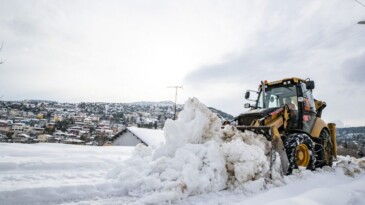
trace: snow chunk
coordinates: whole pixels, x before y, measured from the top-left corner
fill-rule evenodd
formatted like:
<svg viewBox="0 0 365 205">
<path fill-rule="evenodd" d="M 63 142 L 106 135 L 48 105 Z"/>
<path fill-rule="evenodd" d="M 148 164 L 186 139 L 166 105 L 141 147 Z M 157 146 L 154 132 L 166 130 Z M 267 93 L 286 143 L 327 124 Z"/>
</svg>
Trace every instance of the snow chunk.
<svg viewBox="0 0 365 205">
<path fill-rule="evenodd" d="M 196 98 L 192 98 L 185 102 L 184 108 L 177 120 L 167 120 L 164 128 L 165 144 L 155 149 L 145 147 L 141 145 L 137 146 L 133 156 L 111 172 L 108 177 L 120 180 L 128 195 L 141 198 L 142 203 L 157 203 L 165 201 L 175 201 L 189 196 L 222 190 L 227 188 L 234 189 L 238 188 L 253 191 L 265 189 L 265 177 L 268 176 L 269 168 L 268 154 L 270 149 L 270 144 L 264 137 L 248 132 L 243 133 L 230 126 L 221 129 L 221 120 Z"/>
<path fill-rule="evenodd" d="M 345 156 L 338 156 L 338 161 L 336 164 L 336 169 L 342 169 L 345 175 L 352 177 L 354 177 L 356 173 L 357 174 L 361 173 L 361 169 L 365 170 L 365 158 L 357 159 L 349 156 L 343 157 Z"/>
<path fill-rule="evenodd" d="M 185 102 L 183 111 L 179 115 L 178 119 L 175 121 L 170 119 L 165 122 L 164 130 L 165 132 L 165 145 L 156 150 L 154 157 L 155 159 L 160 157 L 165 156 L 173 157 L 177 149 L 187 144 L 201 144 L 209 140 L 215 139 L 213 140 L 219 141 L 220 135 L 221 120 L 204 105 L 199 102 L 196 98 L 192 98 Z"/>
</svg>

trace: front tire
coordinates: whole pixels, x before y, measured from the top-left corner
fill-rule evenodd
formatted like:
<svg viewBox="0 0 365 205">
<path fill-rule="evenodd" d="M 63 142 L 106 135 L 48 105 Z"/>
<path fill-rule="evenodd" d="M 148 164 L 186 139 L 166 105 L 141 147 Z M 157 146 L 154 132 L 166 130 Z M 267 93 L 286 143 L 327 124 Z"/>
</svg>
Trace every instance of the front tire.
<svg viewBox="0 0 365 205">
<path fill-rule="evenodd" d="M 289 162 L 289 167 L 286 174 L 288 175 L 291 174 L 294 169 L 298 169 L 300 167 L 305 167 L 306 169 L 313 170 L 315 169 L 315 158 L 313 148 L 313 142 L 309 136 L 307 134 L 303 133 L 295 133 L 288 136 L 287 135 L 284 146 L 285 147 Z"/>
</svg>

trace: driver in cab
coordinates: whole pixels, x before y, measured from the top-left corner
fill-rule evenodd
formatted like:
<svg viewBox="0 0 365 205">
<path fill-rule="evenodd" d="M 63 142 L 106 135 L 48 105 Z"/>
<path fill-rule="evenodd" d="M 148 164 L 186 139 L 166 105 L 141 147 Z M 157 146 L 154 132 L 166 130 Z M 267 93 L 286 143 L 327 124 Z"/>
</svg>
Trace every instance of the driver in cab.
<svg viewBox="0 0 365 205">
<path fill-rule="evenodd" d="M 283 100 L 283 105 L 288 105 L 288 108 L 291 110 L 297 110 L 297 106 L 293 103 L 291 98 L 289 97 L 284 97 Z"/>
</svg>

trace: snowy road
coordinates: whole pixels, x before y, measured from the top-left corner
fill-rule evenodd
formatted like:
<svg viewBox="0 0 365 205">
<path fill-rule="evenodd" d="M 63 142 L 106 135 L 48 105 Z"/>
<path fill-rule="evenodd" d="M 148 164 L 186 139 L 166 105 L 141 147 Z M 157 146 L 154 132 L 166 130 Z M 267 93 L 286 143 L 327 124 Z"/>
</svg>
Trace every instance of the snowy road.
<svg viewBox="0 0 365 205">
<path fill-rule="evenodd" d="M 66 205 L 79 204 L 142 204 L 138 197 L 129 196 L 118 186 L 118 182 L 109 179 L 107 175 L 112 169 L 131 155 L 133 147 L 94 147 L 57 144 L 8 144 L 0 143 L 0 204 L 62 204 Z M 275 187 L 269 187 L 265 190 L 239 191 L 230 191 L 226 190 L 189 197 L 175 203 L 180 204 L 332 204 L 362 204 L 365 200 L 365 176 L 363 172 L 352 177 L 345 175 L 342 169 L 338 167 L 333 169 L 321 170 L 314 172 L 303 170 L 295 175 L 284 178 L 285 184 Z"/>
<path fill-rule="evenodd" d="M 341 205 L 347 204 L 356 205 L 364 204 L 365 198 L 365 175 L 363 174 L 352 177 L 344 175 L 341 170 L 322 171 L 320 170 L 313 172 L 304 170 L 300 174 L 296 174 L 285 178 L 286 184 L 282 186 L 272 188 L 254 193 L 239 193 L 227 191 L 222 191 L 218 193 L 212 193 L 200 196 L 191 197 L 181 204 L 231 204 L 245 204 L 249 205 L 254 204 L 283 205 L 283 204 L 328 205 L 332 205 L 336 204 Z"/>
<path fill-rule="evenodd" d="M 92 195 L 100 195 L 111 194 L 110 189 L 114 185 L 106 180 L 106 176 L 111 169 L 119 163 L 129 157 L 133 147 L 93 147 L 72 145 L 56 144 L 8 144 L 0 143 L 0 183 L 0 204 L 7 202 L 11 204 L 21 202 L 25 203 L 36 204 L 41 202 L 48 203 L 76 198 L 94 197 Z"/>
</svg>

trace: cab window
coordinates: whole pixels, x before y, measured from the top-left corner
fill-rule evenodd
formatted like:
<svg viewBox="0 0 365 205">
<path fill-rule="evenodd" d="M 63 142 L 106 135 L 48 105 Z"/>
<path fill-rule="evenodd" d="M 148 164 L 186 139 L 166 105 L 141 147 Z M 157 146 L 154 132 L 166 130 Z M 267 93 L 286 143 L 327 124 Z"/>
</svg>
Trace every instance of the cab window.
<svg viewBox="0 0 365 205">
<path fill-rule="evenodd" d="M 306 85 L 303 83 L 301 83 L 302 88 L 303 92 L 304 102 L 304 111 L 311 112 L 315 112 L 315 104 L 313 96 L 311 91 L 306 89 Z"/>
<path fill-rule="evenodd" d="M 293 108 L 297 108 L 297 94 L 295 85 L 282 86 L 282 84 L 279 88 L 279 86 L 275 87 L 267 87 L 265 91 L 265 99 L 263 99 L 262 89 L 260 92 L 259 97 L 257 104 L 258 109 L 259 108 L 263 108 L 264 106 L 264 101 L 265 103 L 267 108 L 283 107 L 285 103 L 286 104 L 290 104 L 293 105 Z"/>
</svg>

